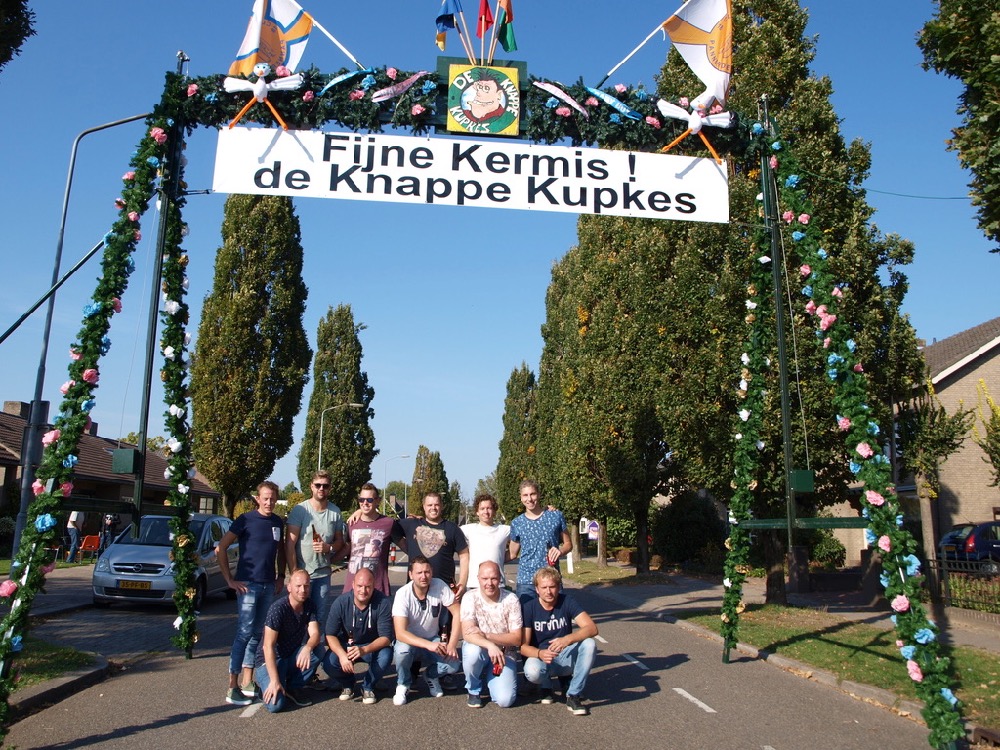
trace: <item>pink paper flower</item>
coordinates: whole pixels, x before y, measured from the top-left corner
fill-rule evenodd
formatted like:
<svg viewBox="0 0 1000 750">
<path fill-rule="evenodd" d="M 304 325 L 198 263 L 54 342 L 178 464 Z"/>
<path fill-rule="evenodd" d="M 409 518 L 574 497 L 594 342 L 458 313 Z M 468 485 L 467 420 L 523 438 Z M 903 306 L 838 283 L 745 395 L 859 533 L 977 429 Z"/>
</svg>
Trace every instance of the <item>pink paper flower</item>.
<svg viewBox="0 0 1000 750">
<path fill-rule="evenodd" d="M 860 363 L 856 363 L 853 367 L 853 370 L 858 373 L 862 373 L 864 371 L 862 363 L 858 362 Z"/>
<path fill-rule="evenodd" d="M 840 417 L 837 421 L 837 425 L 840 430 L 845 431 L 850 428 L 852 423 L 850 419 L 846 417 Z"/>
<path fill-rule="evenodd" d="M 863 458 L 870 458 L 874 453 L 874 452 L 870 445 L 866 442 L 860 442 L 856 448 L 856 452 Z"/>
<path fill-rule="evenodd" d="M 811 218 L 809 214 L 803 213 L 798 216 L 798 221 L 800 224 L 807 225 L 810 221 Z"/>
<path fill-rule="evenodd" d="M 156 143 L 161 145 L 166 142 L 168 136 L 166 132 L 161 128 L 157 127 L 153 127 L 150 131 L 150 135 Z"/>
<path fill-rule="evenodd" d="M 60 385 L 60 390 L 63 395 L 66 395 L 71 388 L 76 384 L 76 380 L 70 380 L 65 382 L 61 387 Z"/>
<path fill-rule="evenodd" d="M 0 584 L 0 597 L 7 598 L 13 595 L 18 590 L 18 585 L 15 581 L 7 579 Z"/>
<path fill-rule="evenodd" d="M 817 307 L 814 300 L 809 300 L 805 306 L 806 312 L 811 315 L 816 313 Z"/>
<path fill-rule="evenodd" d="M 907 611 L 910 607 L 910 601 L 905 595 L 901 594 L 893 598 L 890 605 L 893 610 L 899 613 Z"/>
<path fill-rule="evenodd" d="M 678 100 L 678 105 L 684 108 L 688 108 L 690 103 L 688 97 L 680 97 Z"/>
<path fill-rule="evenodd" d="M 877 544 L 880 549 L 885 552 L 889 552 L 891 549 L 891 540 L 887 535 L 883 535 L 878 538 Z"/>
<path fill-rule="evenodd" d="M 411 109 L 411 115 L 416 117 L 420 115 L 427 110 L 425 107 L 418 103 L 413 105 Z"/>
<path fill-rule="evenodd" d="M 623 84 L 620 83 L 615 85 L 615 91 L 620 94 L 625 93 L 627 90 L 627 86 Z"/>
<path fill-rule="evenodd" d="M 565 118 L 571 116 L 571 111 L 568 107 L 564 106 L 559 107 L 554 110 L 556 114 Z"/>
<path fill-rule="evenodd" d="M 54 429 L 45 433 L 42 438 L 42 443 L 44 446 L 48 446 L 54 443 L 60 438 L 61 432 L 59 429 Z"/>
<path fill-rule="evenodd" d="M 37 478 L 32 484 L 32 489 L 33 493 L 36 497 L 43 493 L 45 489 L 43 483 Z"/>
<path fill-rule="evenodd" d="M 135 242 L 136 241 L 137 242 L 141 241 L 142 237 L 141 231 L 139 230 L 135 230 L 133 234 Z"/>
<path fill-rule="evenodd" d="M 908 673 L 911 679 L 917 682 L 922 682 L 923 678 L 923 674 L 918 664 L 912 660 L 908 660 L 906 664 Z"/>
<path fill-rule="evenodd" d="M 43 574 L 47 575 L 51 573 L 55 570 L 57 562 L 53 561 L 41 567 Z"/>
<path fill-rule="evenodd" d="M 139 220 L 140 216 L 138 212 L 132 211 L 133 212 L 129 212 L 128 217 L 130 221 L 135 222 Z"/>
<path fill-rule="evenodd" d="M 656 117 L 650 116 L 645 117 L 645 122 L 655 129 L 660 129 L 661 125 L 660 121 Z"/>
<path fill-rule="evenodd" d="M 127 171 L 122 177 L 123 181 L 130 181 L 135 179 L 135 171 Z"/>
<path fill-rule="evenodd" d="M 897 648 L 902 648 L 905 644 L 902 640 L 898 639 L 897 639 L 895 644 Z"/>
<path fill-rule="evenodd" d="M 772 155 L 769 159 L 769 165 L 772 170 L 777 170 L 779 165 L 779 161 L 776 156 Z"/>
<path fill-rule="evenodd" d="M 350 92 L 349 97 L 351 101 L 356 101 L 364 97 L 364 91 L 360 89 L 357 89 Z"/>
<path fill-rule="evenodd" d="M 68 498 L 73 494 L 74 487 L 73 483 L 68 481 L 60 484 L 60 492 L 64 498 Z"/>
<path fill-rule="evenodd" d="M 831 344 L 831 339 L 828 337 L 823 339 L 823 347 L 828 349 Z"/>
<path fill-rule="evenodd" d="M 120 210 L 125 208 L 126 204 L 124 200 L 120 197 L 115 199 L 114 204 L 116 208 Z"/>
<path fill-rule="evenodd" d="M 820 328 L 824 331 L 828 330 L 834 323 L 837 319 L 836 315 L 829 314 L 821 316 Z"/>
<path fill-rule="evenodd" d="M 817 307 L 816 311 L 817 315 L 821 316 L 821 317 L 827 314 L 827 306 L 824 304 Z"/>
<path fill-rule="evenodd" d="M 396 80 L 398 73 L 397 69 L 393 67 L 388 67 L 385 72 L 387 77 L 391 80 Z"/>
<path fill-rule="evenodd" d="M 804 264 L 800 266 L 799 272 L 801 276 L 805 277 L 810 275 L 812 271 L 811 266 Z"/>
<path fill-rule="evenodd" d="M 842 298 L 843 297 L 843 293 L 840 287 L 834 287 L 831 292 L 831 295 L 838 298 Z"/>
<path fill-rule="evenodd" d="M 112 300 L 112 307 L 115 313 L 120 313 L 122 310 L 122 305 L 119 297 L 114 297 Z"/>
<path fill-rule="evenodd" d="M 315 94 L 312 90 L 308 90 L 303 93 L 302 99 L 306 102 L 311 102 L 315 99 Z"/>
<path fill-rule="evenodd" d="M 794 213 L 790 210 L 782 213 L 782 219 L 787 223 L 791 223 L 794 217 Z"/>
<path fill-rule="evenodd" d="M 876 506 L 881 506 L 885 503 L 885 499 L 880 493 L 870 490 L 866 490 L 865 494 L 867 500 L 871 505 Z"/>
<path fill-rule="evenodd" d="M 717 102 L 711 107 L 709 114 L 718 114 L 724 111 L 722 105 Z"/>
<path fill-rule="evenodd" d="M 190 97 L 195 96 L 198 92 L 199 88 L 197 84 L 192 83 L 187 86 L 187 96 Z"/>
<path fill-rule="evenodd" d="M 99 383 L 99 373 L 97 369 L 89 368 L 84 371 L 82 376 L 84 381 L 88 383 L 93 385 Z"/>
<path fill-rule="evenodd" d="M 78 361 L 82 357 L 81 353 L 76 350 L 72 348 L 69 351 L 69 355 L 72 361 Z"/>
<path fill-rule="evenodd" d="M 280 65 L 275 68 L 275 75 L 278 77 L 286 77 L 292 74 L 289 68 L 283 65 Z"/>
<path fill-rule="evenodd" d="M 584 105 L 590 107 L 594 107 L 599 105 L 599 101 L 595 97 L 591 96 L 585 100 Z"/>
</svg>

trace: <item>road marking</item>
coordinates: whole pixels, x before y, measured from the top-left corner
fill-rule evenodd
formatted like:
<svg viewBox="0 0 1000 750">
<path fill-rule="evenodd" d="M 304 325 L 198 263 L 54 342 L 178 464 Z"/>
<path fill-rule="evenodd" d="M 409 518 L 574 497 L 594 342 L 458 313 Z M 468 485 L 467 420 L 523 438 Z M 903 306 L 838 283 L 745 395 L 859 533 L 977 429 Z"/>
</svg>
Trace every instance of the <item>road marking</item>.
<svg viewBox="0 0 1000 750">
<path fill-rule="evenodd" d="M 263 703 L 254 703 L 243 710 L 240 715 L 240 718 L 248 718 L 252 716 L 257 712 L 263 707 Z"/>
<path fill-rule="evenodd" d="M 673 688 L 673 691 L 685 698 L 703 710 L 708 713 L 717 713 L 715 710 L 703 702 L 699 700 L 686 691 L 680 688 Z"/>
<path fill-rule="evenodd" d="M 628 654 L 622 654 L 626 659 L 645 671 L 649 671 L 649 667 L 637 659 Z"/>
<path fill-rule="evenodd" d="M 606 639 L 599 635 L 595 635 L 595 639 L 603 644 L 607 644 L 608 642 Z"/>
</svg>

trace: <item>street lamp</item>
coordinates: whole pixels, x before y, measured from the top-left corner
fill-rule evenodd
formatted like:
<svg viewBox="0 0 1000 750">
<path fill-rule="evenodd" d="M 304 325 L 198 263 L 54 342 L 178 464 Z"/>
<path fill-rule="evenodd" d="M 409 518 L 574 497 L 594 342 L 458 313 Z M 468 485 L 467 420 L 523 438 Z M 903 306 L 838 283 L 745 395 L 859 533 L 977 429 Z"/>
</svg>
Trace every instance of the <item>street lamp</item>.
<svg viewBox="0 0 1000 750">
<path fill-rule="evenodd" d="M 387 490 L 387 466 L 390 461 L 403 458 L 410 458 L 409 453 L 387 458 L 384 462 L 383 491 L 383 515 L 385 515 L 385 506 Z M 405 492 L 405 482 L 404 484 L 404 494 Z"/>
<path fill-rule="evenodd" d="M 342 408 L 364 408 L 364 405 L 360 403 L 348 402 L 328 407 L 321 412 L 320 432 L 317 459 L 317 471 L 321 470 L 321 466 L 323 443 L 323 427 L 325 414 L 329 411 Z"/>
</svg>

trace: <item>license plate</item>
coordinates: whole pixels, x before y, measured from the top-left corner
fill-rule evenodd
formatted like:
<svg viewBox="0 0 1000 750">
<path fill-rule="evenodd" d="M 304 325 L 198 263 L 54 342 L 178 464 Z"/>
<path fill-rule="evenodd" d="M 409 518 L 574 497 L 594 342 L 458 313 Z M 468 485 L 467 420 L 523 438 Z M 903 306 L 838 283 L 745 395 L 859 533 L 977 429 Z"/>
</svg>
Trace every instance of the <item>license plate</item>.
<svg viewBox="0 0 1000 750">
<path fill-rule="evenodd" d="M 143 590 L 149 590 L 151 587 L 151 582 L 146 581 L 118 580 L 118 587 L 122 589 Z"/>
<path fill-rule="evenodd" d="M 955 552 L 956 550 L 956 546 L 954 545 L 945 545 L 941 548 L 946 552 Z"/>
</svg>

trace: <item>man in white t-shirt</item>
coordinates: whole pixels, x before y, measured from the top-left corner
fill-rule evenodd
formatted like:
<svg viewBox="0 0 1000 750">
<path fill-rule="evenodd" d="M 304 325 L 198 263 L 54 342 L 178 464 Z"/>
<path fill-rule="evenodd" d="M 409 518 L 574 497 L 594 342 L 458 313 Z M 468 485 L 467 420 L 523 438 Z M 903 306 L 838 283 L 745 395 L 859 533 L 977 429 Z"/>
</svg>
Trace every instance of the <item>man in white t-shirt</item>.
<svg viewBox="0 0 1000 750">
<path fill-rule="evenodd" d="M 392 614 L 396 640 L 394 654 L 397 673 L 397 689 L 392 703 L 405 706 L 412 679 L 411 669 L 416 657 L 425 665 L 425 675 L 430 694 L 434 698 L 443 697 L 444 693 L 440 683 L 440 677 L 457 672 L 459 667 L 457 647 L 461 634 L 459 605 L 450 587 L 439 579 L 432 578 L 431 563 L 423 555 L 416 555 L 410 560 L 409 569 L 410 582 L 398 590 L 393 601 Z M 441 639 L 440 620 L 445 609 L 453 615 L 446 640 Z"/>
<path fill-rule="evenodd" d="M 479 586 L 469 591 L 461 604 L 462 631 L 464 640 L 462 653 L 468 698 L 467 707 L 478 708 L 482 706 L 481 693 L 485 681 L 492 701 L 500 708 L 510 707 L 516 699 L 516 656 L 522 641 L 522 615 L 520 603 L 515 593 L 500 588 L 500 569 L 495 562 L 487 561 L 479 565 L 477 577 Z"/>
<path fill-rule="evenodd" d="M 70 540 L 70 544 L 67 557 L 67 562 L 74 562 L 80 543 L 81 535 L 85 518 L 85 513 L 81 511 L 72 511 L 69 516 L 67 523 L 66 530 Z"/>
<path fill-rule="evenodd" d="M 477 523 L 466 524 L 461 527 L 468 543 L 470 580 L 468 582 L 468 589 L 479 587 L 477 573 L 481 564 L 488 561 L 496 563 L 500 572 L 500 585 L 504 585 L 503 565 L 509 561 L 508 546 L 510 535 L 510 526 L 505 524 L 494 524 L 494 519 L 497 509 L 497 502 L 491 494 L 479 494 L 474 501 L 474 511 L 479 519 Z"/>
</svg>

